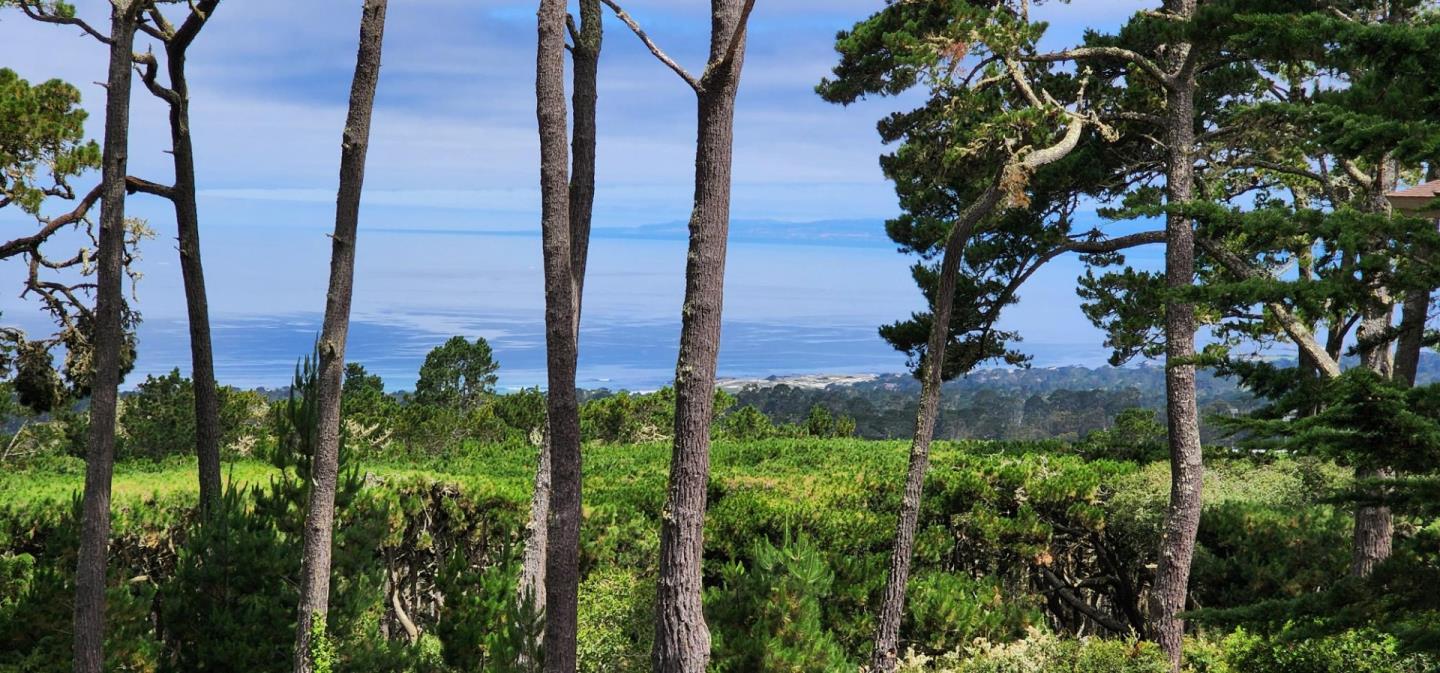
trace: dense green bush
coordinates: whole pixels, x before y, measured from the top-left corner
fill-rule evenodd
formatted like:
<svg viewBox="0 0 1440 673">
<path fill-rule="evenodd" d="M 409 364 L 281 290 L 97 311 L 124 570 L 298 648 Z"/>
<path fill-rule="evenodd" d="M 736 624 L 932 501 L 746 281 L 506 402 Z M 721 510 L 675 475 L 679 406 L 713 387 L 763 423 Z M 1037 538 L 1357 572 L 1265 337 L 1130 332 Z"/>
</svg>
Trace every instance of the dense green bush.
<svg viewBox="0 0 1440 673">
<path fill-rule="evenodd" d="M 122 397 L 116 458 L 147 458 L 157 460 L 172 456 L 194 454 L 196 443 L 195 395 L 192 381 L 175 369 L 161 377 L 149 376 L 137 386 L 134 393 Z M 220 438 L 222 449 L 238 449 L 242 454 L 247 453 L 263 430 L 265 401 L 258 393 L 222 386 L 218 389 Z"/>
<path fill-rule="evenodd" d="M 1076 633 L 1114 635 L 1058 598 L 1051 574 L 1098 612 L 1128 628 L 1131 609 L 1144 611 L 1157 522 L 1167 487 L 1165 466 L 1088 460 L 1056 446 L 941 442 L 936 445 L 917 535 L 915 566 L 901 638 L 923 655 L 963 651 L 976 639 L 1008 643 L 1035 627 L 1052 628 L 1063 642 Z M 716 643 L 716 666 L 736 670 L 817 670 L 864 661 L 886 572 L 906 455 L 906 443 L 790 437 L 740 442 L 716 439 L 705 536 L 706 609 Z M 534 631 L 513 593 L 514 562 L 534 467 L 534 449 L 510 444 L 466 444 L 438 457 L 419 456 L 350 473 L 355 494 L 339 509 L 331 637 L 339 670 L 456 673 L 512 656 Z M 228 636 L 225 660 L 265 669 L 263 662 L 282 661 L 292 635 L 294 599 L 286 595 L 301 511 L 299 470 L 245 461 L 232 464 L 229 516 L 211 532 L 194 520 L 194 464 L 121 463 L 117 478 L 112 556 L 113 654 L 142 670 L 183 669 L 204 654 L 178 651 L 210 636 L 197 625 L 214 624 L 214 633 L 272 633 L 274 639 Z M 1266 464 L 1222 460 L 1211 463 L 1200 555 L 1191 587 L 1203 605 L 1289 595 L 1323 582 L 1344 533 L 1344 514 L 1317 501 L 1316 485 L 1336 482 L 1340 469 L 1279 459 Z M 648 671 L 659 527 L 670 447 L 663 443 L 618 445 L 586 444 L 580 649 L 584 671 Z M 38 641 L 30 633 L 66 633 L 75 530 L 68 498 L 82 476 L 73 470 L 0 476 L 0 672 L 62 670 L 70 647 L 62 634 Z M 1074 646 L 1063 661 L 1105 661 L 1104 652 L 1140 652 L 1138 662 L 1069 670 L 1142 671 L 1148 646 L 1134 647 L 1121 637 Z M 1286 554 L 1300 571 L 1288 580 L 1271 561 Z M 295 434 L 283 431 L 276 452 L 293 446 Z"/>
<path fill-rule="evenodd" d="M 1156 644 L 1130 640 L 1107 640 L 1095 638 L 1065 639 L 1048 632 L 1032 629 L 1024 638 L 1005 642 L 998 642 L 981 639 L 960 649 L 936 656 L 910 652 L 902 659 L 898 670 L 902 673 L 1052 673 L 1064 671 L 1070 673 L 1169 673 L 1169 663 Z"/>
<path fill-rule="evenodd" d="M 825 627 L 822 605 L 830 596 L 836 576 L 823 553 L 807 535 L 792 539 L 787 535 L 778 546 L 763 538 L 753 543 L 744 562 L 732 562 L 722 570 L 720 585 L 711 589 L 706 597 L 707 621 L 713 625 L 711 669 L 723 673 L 822 673 L 855 670 L 855 663 L 848 661 L 842 646 Z"/>
<path fill-rule="evenodd" d="M 1322 638 L 1295 639 L 1282 636 L 1267 638 L 1238 631 L 1225 639 L 1222 648 L 1231 670 L 1238 672 L 1261 671 L 1268 673 L 1433 673 L 1440 668 L 1440 662 L 1421 655 L 1402 653 L 1394 637 L 1366 630 L 1353 630 Z"/>
</svg>

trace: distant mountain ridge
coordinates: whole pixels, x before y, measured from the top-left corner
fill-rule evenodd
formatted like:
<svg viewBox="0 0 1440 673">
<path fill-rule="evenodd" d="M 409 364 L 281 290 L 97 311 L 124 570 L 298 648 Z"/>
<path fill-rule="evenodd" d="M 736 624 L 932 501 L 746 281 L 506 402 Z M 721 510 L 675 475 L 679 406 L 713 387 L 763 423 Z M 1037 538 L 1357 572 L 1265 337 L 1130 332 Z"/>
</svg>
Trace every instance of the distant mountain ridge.
<svg viewBox="0 0 1440 673">
<path fill-rule="evenodd" d="M 893 245 L 885 232 L 884 221 L 874 219 L 833 219 L 797 222 L 767 219 L 732 219 L 730 223 L 730 240 L 744 242 L 780 243 L 869 247 L 888 247 Z M 688 236 L 688 224 L 684 220 L 631 227 L 611 227 L 594 229 L 594 234 L 599 237 L 628 239 L 685 240 Z"/>
</svg>

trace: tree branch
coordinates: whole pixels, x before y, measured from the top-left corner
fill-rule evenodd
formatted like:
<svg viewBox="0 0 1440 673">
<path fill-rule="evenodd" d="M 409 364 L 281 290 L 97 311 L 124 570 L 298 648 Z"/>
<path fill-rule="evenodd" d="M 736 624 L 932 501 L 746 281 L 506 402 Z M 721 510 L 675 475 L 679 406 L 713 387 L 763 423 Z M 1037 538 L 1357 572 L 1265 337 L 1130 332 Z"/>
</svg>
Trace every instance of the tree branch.
<svg viewBox="0 0 1440 673">
<path fill-rule="evenodd" d="M 1339 377 L 1341 370 L 1339 364 L 1314 337 L 1310 330 L 1285 306 L 1277 301 L 1265 302 L 1265 306 L 1275 315 L 1282 328 L 1303 352 L 1312 359 L 1320 370 L 1329 378 Z M 1256 279 L 1265 277 L 1265 274 L 1234 253 L 1226 249 L 1216 241 L 1202 237 L 1196 237 L 1196 245 L 1221 263 L 1223 267 L 1243 279 Z"/>
<path fill-rule="evenodd" d="M 190 0 L 189 4 L 191 11 L 179 28 L 175 31 L 170 41 L 172 48 L 178 47 L 183 50 L 192 42 L 208 20 L 214 10 L 218 5 L 220 0 L 203 0 L 197 4 L 194 0 Z"/>
<path fill-rule="evenodd" d="M 703 91 L 700 81 L 698 80 L 670 57 L 650 38 L 634 19 L 613 0 L 602 0 L 616 15 L 623 22 L 631 29 L 654 56 L 678 75 L 698 93 Z"/>
<path fill-rule="evenodd" d="M 152 94 L 171 105 L 178 105 L 181 101 L 177 92 L 157 82 L 158 62 L 153 53 L 151 52 L 133 54 L 132 59 L 136 65 L 135 69 L 141 77 L 142 82 Z"/>
<path fill-rule="evenodd" d="M 44 221 L 40 230 L 33 235 L 17 238 L 0 245 L 0 259 L 5 259 L 21 253 L 37 251 L 39 246 L 59 229 L 79 222 L 85 217 L 89 210 L 100 198 L 102 185 L 97 184 L 89 193 L 84 196 L 74 209 L 69 212 Z"/>
<path fill-rule="evenodd" d="M 1052 588 L 1053 592 L 1066 603 L 1094 621 L 1101 626 L 1117 634 L 1129 633 L 1131 629 L 1087 603 L 1072 592 L 1068 584 L 1064 582 L 1048 568 L 1040 567 L 1039 571 L 1041 575 Z"/>
<path fill-rule="evenodd" d="M 700 79 L 702 85 L 713 73 L 718 72 L 729 65 L 734 59 L 747 30 L 748 20 L 753 8 L 755 0 L 747 0 L 743 6 L 735 29 L 728 40 L 726 48 L 720 60 L 708 63 Z"/>
<path fill-rule="evenodd" d="M 1020 57 L 1024 61 L 1039 62 L 1076 61 L 1093 58 L 1112 58 L 1122 60 L 1137 66 L 1167 88 L 1173 87 L 1174 78 L 1151 60 L 1136 52 L 1118 47 L 1080 47 L 1074 49 Z"/>
<path fill-rule="evenodd" d="M 34 0 L 22 0 L 17 3 L 22 12 L 32 19 L 40 22 L 64 25 L 71 25 L 79 27 L 86 33 L 103 44 L 111 45 L 111 38 L 99 32 L 83 20 L 77 17 L 64 17 L 46 11 L 41 3 Z"/>
<path fill-rule="evenodd" d="M 126 186 L 127 192 L 132 194 L 137 192 L 149 194 L 160 197 L 173 200 L 175 196 L 174 187 L 155 183 L 131 176 L 127 176 L 126 181 Z"/>
</svg>

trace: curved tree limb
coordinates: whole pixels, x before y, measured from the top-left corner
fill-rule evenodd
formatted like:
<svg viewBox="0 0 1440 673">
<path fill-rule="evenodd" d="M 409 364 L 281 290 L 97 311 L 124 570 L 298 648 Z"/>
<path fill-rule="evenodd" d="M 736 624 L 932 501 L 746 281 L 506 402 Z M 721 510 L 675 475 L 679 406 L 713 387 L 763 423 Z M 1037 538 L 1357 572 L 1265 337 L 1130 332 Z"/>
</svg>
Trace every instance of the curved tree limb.
<svg viewBox="0 0 1440 673">
<path fill-rule="evenodd" d="M 678 75 L 698 93 L 703 92 L 702 82 L 687 71 L 660 48 L 648 35 L 635 20 L 613 0 L 602 0 L 607 6 L 611 8 L 615 15 L 631 29 L 654 56 Z M 736 33 L 743 33 L 742 29 Z M 754 4 L 752 0 L 749 4 Z"/>
<path fill-rule="evenodd" d="M 1315 338 L 1308 327 L 1283 304 L 1276 300 L 1265 304 L 1280 323 L 1282 328 L 1304 353 L 1313 360 L 1319 370 L 1328 378 L 1338 377 L 1341 372 L 1340 365 Z M 1264 278 L 1264 273 L 1215 241 L 1197 236 L 1196 245 L 1212 257 L 1230 272 L 1244 279 Z"/>
<path fill-rule="evenodd" d="M 1033 62 L 1046 62 L 1077 61 L 1095 58 L 1112 58 L 1122 60 L 1137 66 L 1167 88 L 1174 88 L 1175 78 L 1150 59 L 1134 51 L 1117 47 L 1080 47 L 1073 49 L 1019 57 L 1022 61 Z"/>
</svg>

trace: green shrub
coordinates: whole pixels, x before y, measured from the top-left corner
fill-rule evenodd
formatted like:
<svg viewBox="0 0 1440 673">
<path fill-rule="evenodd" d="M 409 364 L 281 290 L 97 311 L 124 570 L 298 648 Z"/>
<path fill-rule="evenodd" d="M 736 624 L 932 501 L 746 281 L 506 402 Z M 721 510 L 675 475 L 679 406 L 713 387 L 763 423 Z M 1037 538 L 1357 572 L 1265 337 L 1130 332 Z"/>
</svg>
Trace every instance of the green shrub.
<svg viewBox="0 0 1440 673">
<path fill-rule="evenodd" d="M 123 397 L 119 420 L 120 431 L 116 458 L 146 458 L 157 460 L 179 455 L 194 455 L 196 443 L 195 395 L 191 380 L 180 375 L 178 368 L 160 377 L 149 376 L 137 386 L 134 393 Z M 240 445 L 242 455 L 264 428 L 260 421 L 265 400 L 257 393 L 223 386 L 218 389 L 220 442 L 223 450 Z"/>
<path fill-rule="evenodd" d="M 1065 639 L 1051 633 L 1032 628 L 1024 638 L 1006 642 L 998 642 L 981 639 L 960 649 L 938 656 L 929 656 L 909 651 L 897 668 L 902 673 L 1135 673 L 1169 673 L 1169 661 L 1154 643 L 1130 640 L 1108 640 L 1095 638 Z"/>
<path fill-rule="evenodd" d="M 578 621 L 579 626 L 578 649 L 579 670 L 583 673 L 639 673 L 650 670 L 650 655 L 653 643 L 655 586 L 652 578 L 643 578 L 631 569 L 612 567 L 592 572 L 580 586 Z"/>
<path fill-rule="evenodd" d="M 1421 655 L 1408 655 L 1400 652 L 1398 641 L 1392 636 L 1364 630 L 1354 630 L 1323 638 L 1293 639 L 1282 636 L 1268 638 L 1238 631 L 1225 639 L 1222 644 L 1228 664 L 1237 672 L 1260 671 L 1267 673 L 1432 673 L 1440 668 L 1440 662 Z"/>
<path fill-rule="evenodd" d="M 805 673 L 833 671 L 852 671 L 857 667 L 846 658 L 843 648 L 824 626 L 822 604 L 830 595 L 835 575 L 828 565 L 824 554 L 809 537 L 802 535 L 793 539 L 787 537 L 778 547 L 764 538 L 752 544 L 747 564 L 730 564 L 722 571 L 722 585 L 709 590 L 706 597 L 707 619 L 712 625 L 713 671 L 739 673 Z"/>
</svg>

